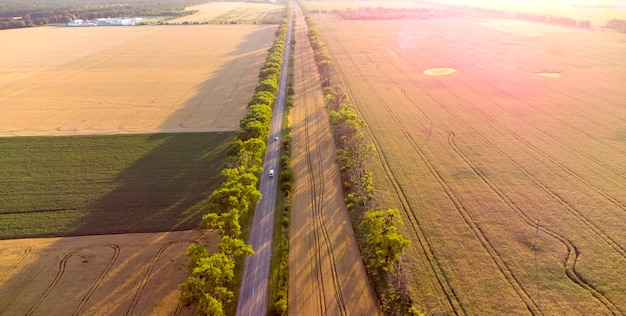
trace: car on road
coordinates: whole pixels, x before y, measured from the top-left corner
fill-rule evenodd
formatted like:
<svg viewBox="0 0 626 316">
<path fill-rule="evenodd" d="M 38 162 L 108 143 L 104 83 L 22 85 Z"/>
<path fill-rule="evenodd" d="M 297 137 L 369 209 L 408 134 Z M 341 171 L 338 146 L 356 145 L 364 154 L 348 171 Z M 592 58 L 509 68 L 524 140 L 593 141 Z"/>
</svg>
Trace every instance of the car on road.
<svg viewBox="0 0 626 316">
<path fill-rule="evenodd" d="M 274 171 L 275 170 L 271 169 L 269 171 L 269 177 L 273 177 L 274 175 Z"/>
<path fill-rule="evenodd" d="M 278 137 L 276 137 L 275 136 L 274 141 L 278 141 Z"/>
</svg>

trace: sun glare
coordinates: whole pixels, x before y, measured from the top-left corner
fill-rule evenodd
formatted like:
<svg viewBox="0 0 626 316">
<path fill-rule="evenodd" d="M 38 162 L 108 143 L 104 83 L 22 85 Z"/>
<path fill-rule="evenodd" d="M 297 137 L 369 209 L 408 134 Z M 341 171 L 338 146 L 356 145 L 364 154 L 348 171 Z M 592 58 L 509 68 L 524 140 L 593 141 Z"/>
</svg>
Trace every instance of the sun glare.
<svg viewBox="0 0 626 316">
<path fill-rule="evenodd" d="M 556 10 L 564 6 L 568 6 L 578 1 L 579 0 L 552 0 L 548 1 L 542 0 L 448 0 L 444 2 L 464 5 L 510 11 L 534 11 L 539 10 L 544 11 L 551 11 Z"/>
</svg>

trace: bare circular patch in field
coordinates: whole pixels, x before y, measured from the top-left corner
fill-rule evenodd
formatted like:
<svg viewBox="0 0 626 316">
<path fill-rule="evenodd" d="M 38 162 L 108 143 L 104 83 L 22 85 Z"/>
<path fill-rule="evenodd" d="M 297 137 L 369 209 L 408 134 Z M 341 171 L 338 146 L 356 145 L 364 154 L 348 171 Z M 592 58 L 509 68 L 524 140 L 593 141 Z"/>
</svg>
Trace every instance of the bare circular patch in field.
<svg viewBox="0 0 626 316">
<path fill-rule="evenodd" d="M 439 76 L 448 75 L 454 73 L 456 70 L 453 68 L 430 68 L 432 69 L 428 69 L 423 72 L 425 75 L 434 76 Z"/>
<path fill-rule="evenodd" d="M 537 75 L 543 77 L 552 78 L 556 78 L 561 77 L 561 73 L 559 72 L 538 72 Z"/>
</svg>

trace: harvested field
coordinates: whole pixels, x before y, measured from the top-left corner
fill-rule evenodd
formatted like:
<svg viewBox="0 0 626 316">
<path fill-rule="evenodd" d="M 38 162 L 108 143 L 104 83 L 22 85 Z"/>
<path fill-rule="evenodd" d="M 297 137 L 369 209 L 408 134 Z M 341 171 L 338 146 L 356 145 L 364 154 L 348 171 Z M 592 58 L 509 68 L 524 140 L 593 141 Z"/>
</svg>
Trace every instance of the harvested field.
<svg viewBox="0 0 626 316">
<path fill-rule="evenodd" d="M 295 172 L 295 187 L 291 207 L 289 265 L 289 288 L 288 303 L 290 315 L 376 315 L 378 311 L 376 298 L 368 280 L 355 238 L 348 212 L 343 201 L 343 195 L 338 167 L 334 162 L 335 156 L 335 149 L 312 50 L 306 37 L 307 27 L 300 10 L 297 6 L 295 34 L 296 41 L 294 63 L 295 98 L 291 118 L 293 149 L 293 168 Z"/>
<path fill-rule="evenodd" d="M 590 21 L 593 26 L 605 26 L 610 19 L 626 19 L 626 12 L 624 2 L 620 0 L 589 1 L 585 0 L 553 0 L 549 1 L 533 0 L 509 0 L 505 1 L 493 0 L 474 0 L 470 2 L 462 0 L 437 0 L 439 2 L 457 5 L 467 5 L 510 12 L 518 12 L 571 18 L 579 21 L 584 20 Z M 594 5 L 598 7 L 589 7 Z"/>
<path fill-rule="evenodd" d="M 0 53 L 0 109 L 0 136 L 13 136 L 146 133 L 161 132 L 203 132 L 236 130 L 257 82 L 257 76 L 274 36 L 275 26 L 236 25 L 181 25 L 175 26 L 107 27 L 75 28 L 65 27 L 44 27 L 10 30 L 0 32 L 0 40 L 5 48 Z"/>
<path fill-rule="evenodd" d="M 188 7 L 184 10 L 190 11 L 195 10 L 199 11 L 192 15 L 170 20 L 169 23 L 180 23 L 184 22 L 197 23 L 215 23 L 219 24 L 224 23 L 226 24 L 231 23 L 278 23 L 285 12 L 285 7 L 280 5 L 265 3 L 237 2 L 211 2 L 204 4 Z"/>
<path fill-rule="evenodd" d="M 49 315 L 51 311 L 90 315 L 169 315 L 180 314 L 184 308 L 178 305 L 179 290 L 177 286 L 186 279 L 188 273 L 187 266 L 188 260 L 184 254 L 185 249 L 194 243 L 202 242 L 213 250 L 217 246 L 218 236 L 210 231 L 181 231 L 176 232 L 144 234 L 108 235 L 39 239 L 0 240 L 0 310 L 7 315 Z"/>
<path fill-rule="evenodd" d="M 404 232 L 412 241 L 405 257 L 411 295 L 417 308 L 430 314 L 536 314 L 559 315 L 588 314 L 601 315 L 626 313 L 626 191 L 626 113 L 623 84 L 626 80 L 625 35 L 610 32 L 558 31 L 552 26 L 528 23 L 521 33 L 518 24 L 508 26 L 504 20 L 494 29 L 492 21 L 452 20 L 343 21 L 331 15 L 313 15 L 314 20 L 360 113 L 367 122 L 379 155 L 373 164 L 375 183 L 383 203 L 401 209 L 405 223 Z M 424 72 L 430 69 L 455 69 L 451 71 L 436 71 L 434 76 Z"/>
<path fill-rule="evenodd" d="M 413 2 L 399 1 L 385 1 L 384 3 L 373 1 L 302 1 L 307 10 L 323 10 L 330 11 L 334 9 L 339 10 L 366 8 L 366 7 L 373 8 L 384 6 L 386 8 L 414 8 L 431 7 L 431 4 Z"/>
</svg>

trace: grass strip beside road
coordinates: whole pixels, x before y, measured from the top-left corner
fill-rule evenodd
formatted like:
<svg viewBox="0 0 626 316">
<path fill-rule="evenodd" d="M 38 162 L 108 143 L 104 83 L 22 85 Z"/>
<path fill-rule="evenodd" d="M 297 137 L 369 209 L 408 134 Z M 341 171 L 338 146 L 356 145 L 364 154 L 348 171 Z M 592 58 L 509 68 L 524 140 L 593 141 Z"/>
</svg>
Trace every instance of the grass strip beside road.
<svg viewBox="0 0 626 316">
<path fill-rule="evenodd" d="M 57 137 L 22 137 L 0 138 L 0 239 L 141 232 L 151 232 L 192 229 L 197 227 L 202 216 L 201 202 L 215 187 L 220 167 L 224 161 L 229 142 L 235 132 L 221 133 L 192 133 Z"/>
</svg>

